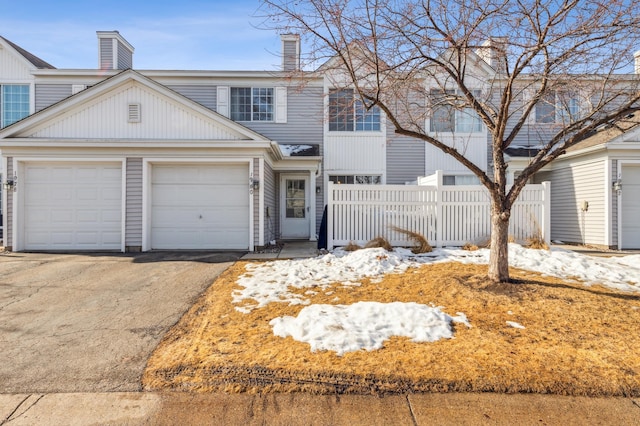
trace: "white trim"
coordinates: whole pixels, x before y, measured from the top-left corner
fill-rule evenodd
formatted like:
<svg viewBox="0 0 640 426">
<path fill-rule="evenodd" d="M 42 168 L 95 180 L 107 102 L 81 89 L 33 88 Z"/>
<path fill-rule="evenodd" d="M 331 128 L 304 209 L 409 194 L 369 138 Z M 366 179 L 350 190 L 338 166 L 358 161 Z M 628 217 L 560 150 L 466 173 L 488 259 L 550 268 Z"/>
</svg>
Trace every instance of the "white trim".
<svg viewBox="0 0 640 426">
<path fill-rule="evenodd" d="M 254 192 L 251 188 L 248 192 L 249 192 L 249 238 L 248 251 L 254 251 L 254 242 L 255 238 L 254 225 L 255 224 L 254 217 Z M 249 172 L 250 180 L 254 175 L 254 159 L 250 157 L 249 162 Z M 245 183 L 249 186 L 249 181 Z"/>
<path fill-rule="evenodd" d="M 287 119 L 288 113 L 287 109 L 288 107 L 287 91 L 287 87 L 275 87 L 274 90 L 274 123 L 287 123 Z"/>
<path fill-rule="evenodd" d="M 17 251 L 18 233 L 18 227 L 19 223 L 18 218 L 18 194 L 19 188 L 13 192 L 12 199 L 12 251 Z M 19 175 L 18 166 L 18 159 L 15 157 L 13 157 L 13 174 L 18 177 L 18 184 L 23 181 L 24 176 Z"/>
<path fill-rule="evenodd" d="M 230 90 L 229 86 L 217 86 L 216 92 L 216 112 L 221 115 L 227 118 L 230 116 Z"/>
<path fill-rule="evenodd" d="M 606 158 L 604 168 L 604 209 L 605 207 L 604 215 L 605 219 L 604 242 L 606 246 L 611 247 L 612 245 L 612 184 L 611 179 L 612 161 L 610 158 Z"/>
<path fill-rule="evenodd" d="M 618 179 L 622 179 L 622 189 L 621 193 L 618 197 L 618 219 L 617 223 L 618 229 L 618 249 L 622 249 L 623 245 L 622 220 L 622 199 L 624 196 L 624 177 L 622 174 L 622 170 L 624 165 L 640 165 L 640 160 L 618 160 Z"/>
<path fill-rule="evenodd" d="M 265 189 L 264 158 L 260 157 L 258 162 L 259 170 L 259 177 L 260 187 L 258 196 L 259 200 L 258 202 L 259 206 L 258 210 L 259 214 L 259 221 L 258 225 L 259 229 L 258 236 L 258 246 L 264 246 L 265 244 L 264 226 L 265 216 L 264 212 L 265 206 Z"/>
<path fill-rule="evenodd" d="M 174 157 L 170 158 L 154 157 L 147 157 L 142 159 L 143 172 L 142 193 L 143 204 L 142 205 L 142 251 L 150 251 L 151 231 L 151 189 L 152 183 L 151 174 L 152 168 L 154 163 L 170 164 L 183 164 L 187 165 L 200 164 L 233 163 L 247 163 L 249 177 L 253 176 L 253 158 L 240 157 L 232 158 L 209 158 L 187 157 Z M 249 233 L 248 250 L 253 251 L 255 246 L 254 241 L 254 212 L 253 191 L 248 190 L 249 204 Z M 246 182 L 248 188 L 250 182 Z"/>
<path fill-rule="evenodd" d="M 18 209 L 22 213 L 24 210 L 24 197 L 23 197 L 25 185 L 24 168 L 24 163 L 120 163 L 122 172 L 121 214 L 121 252 L 125 252 L 126 224 L 126 158 L 118 157 L 72 157 L 23 157 L 13 157 L 13 171 L 18 177 L 18 190 L 13 194 L 12 237 L 12 243 L 13 251 L 20 251 L 24 250 L 24 241 L 18 238 L 18 228 L 22 231 L 20 234 L 24 239 L 24 221 L 19 220 Z"/>
</svg>

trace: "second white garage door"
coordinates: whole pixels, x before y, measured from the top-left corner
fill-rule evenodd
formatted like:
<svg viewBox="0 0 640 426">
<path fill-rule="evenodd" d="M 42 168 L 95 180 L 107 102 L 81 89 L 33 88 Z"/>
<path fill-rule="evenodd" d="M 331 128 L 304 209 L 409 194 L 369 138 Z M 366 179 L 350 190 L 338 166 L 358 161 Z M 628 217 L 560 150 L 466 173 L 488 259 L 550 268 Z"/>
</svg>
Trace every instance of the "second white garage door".
<svg viewBox="0 0 640 426">
<path fill-rule="evenodd" d="M 622 224 L 622 241 L 621 248 L 626 249 L 639 249 L 640 247 L 640 209 L 640 165 L 624 165 L 622 168 L 622 212 L 621 216 Z"/>
<path fill-rule="evenodd" d="M 151 219 L 151 249 L 249 249 L 249 168 L 247 164 L 223 164 L 174 165 L 156 164 L 152 166 Z"/>
</svg>

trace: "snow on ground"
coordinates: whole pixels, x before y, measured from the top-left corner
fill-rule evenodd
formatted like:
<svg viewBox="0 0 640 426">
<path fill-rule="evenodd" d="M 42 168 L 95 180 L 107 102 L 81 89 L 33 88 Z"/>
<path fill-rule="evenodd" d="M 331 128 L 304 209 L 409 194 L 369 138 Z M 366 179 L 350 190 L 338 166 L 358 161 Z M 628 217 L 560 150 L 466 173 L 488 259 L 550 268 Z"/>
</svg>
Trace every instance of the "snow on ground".
<svg viewBox="0 0 640 426">
<path fill-rule="evenodd" d="M 340 356 L 347 352 L 365 349 L 370 351 L 382 348 L 384 342 L 392 336 L 405 336 L 416 342 L 431 342 L 444 338 L 453 338 L 451 322 L 459 322 L 470 326 L 465 315 L 460 313 L 455 317 L 449 316 L 438 307 L 431 307 L 423 304 L 394 302 L 394 303 L 360 302 L 350 305 L 328 305 L 320 304 L 304 307 L 297 317 L 287 316 L 274 319 L 270 323 L 276 336 L 284 337 L 292 336 L 295 340 L 310 343 L 312 353 L 318 350 L 333 350 Z"/>
<path fill-rule="evenodd" d="M 233 303 L 243 305 L 235 307 L 238 311 L 246 313 L 274 302 L 309 305 L 308 297 L 290 292 L 288 288 L 305 289 L 308 295 L 323 291 L 330 295 L 332 284 L 339 283 L 348 286 L 357 286 L 362 278 L 380 278 L 387 273 L 401 273 L 412 267 L 430 263 L 456 261 L 464 263 L 487 264 L 489 259 L 489 249 L 470 251 L 448 248 L 436 249 L 431 253 L 415 255 L 408 249 L 398 248 L 391 252 L 376 248 L 348 252 L 338 249 L 328 254 L 314 258 L 276 261 L 247 265 L 247 272 L 236 281 L 242 288 L 233 291 Z M 297 318 L 289 317 L 276 318 L 271 322 L 275 334 L 281 336 L 291 335 L 295 339 L 309 342 L 312 350 L 329 349 L 339 354 L 354 350 L 379 348 L 390 335 L 405 335 L 417 341 L 431 341 L 448 336 L 441 330 L 448 329 L 451 333 L 451 322 L 457 320 L 466 321 L 464 314 L 458 313 L 456 318 L 448 316 L 441 309 L 413 303 L 399 303 L 385 304 L 372 302 L 367 305 L 361 302 L 351 305 L 314 305 L 303 308 Z M 640 255 L 610 258 L 601 258 L 583 255 L 572 251 L 555 248 L 549 251 L 527 249 L 515 244 L 509 244 L 509 261 L 511 266 L 567 279 L 580 279 L 585 285 L 600 284 L 615 289 L 631 292 L 640 292 Z"/>
</svg>

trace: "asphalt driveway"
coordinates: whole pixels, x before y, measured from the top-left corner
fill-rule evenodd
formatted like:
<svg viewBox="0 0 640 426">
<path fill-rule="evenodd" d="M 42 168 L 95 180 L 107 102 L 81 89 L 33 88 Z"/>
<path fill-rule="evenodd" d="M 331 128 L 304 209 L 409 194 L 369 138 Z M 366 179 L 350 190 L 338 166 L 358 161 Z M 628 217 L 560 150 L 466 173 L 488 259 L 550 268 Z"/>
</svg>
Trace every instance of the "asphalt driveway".
<svg viewBox="0 0 640 426">
<path fill-rule="evenodd" d="M 94 255 L 17 253 L 0 254 L 0 393 L 141 391 L 140 378 L 148 358 L 165 332 L 173 325 L 220 273 L 240 257 L 243 253 L 174 253 L 160 252 L 130 255 L 120 254 L 98 254 Z"/>
</svg>

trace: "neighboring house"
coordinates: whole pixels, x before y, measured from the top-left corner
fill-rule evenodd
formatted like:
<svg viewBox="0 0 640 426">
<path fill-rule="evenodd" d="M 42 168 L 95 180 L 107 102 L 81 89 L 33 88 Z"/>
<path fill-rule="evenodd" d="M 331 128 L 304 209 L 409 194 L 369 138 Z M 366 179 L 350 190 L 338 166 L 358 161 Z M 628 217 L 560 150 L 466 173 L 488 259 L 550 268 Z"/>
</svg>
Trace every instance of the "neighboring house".
<svg viewBox="0 0 640 426">
<path fill-rule="evenodd" d="M 551 209 L 552 213 L 551 230 L 551 240 L 624 249 L 640 249 L 640 113 L 636 113 L 600 129 L 595 133 L 572 147 L 564 154 L 535 176 L 535 182 L 551 181 Z"/>
<path fill-rule="evenodd" d="M 278 71 L 133 70 L 133 47 L 116 31 L 98 32 L 99 67 L 93 70 L 57 69 L 0 36 L 0 87 L 13 94 L 0 104 L 0 114 L 8 113 L 0 128 L 1 171 L 7 188 L 2 194 L 4 245 L 13 250 L 108 250 L 131 251 L 161 249 L 230 249 L 253 250 L 277 239 L 316 239 L 326 198 L 326 182 L 373 184 L 404 184 L 442 169 L 444 184 L 468 184 L 477 181 L 462 165 L 424 142 L 395 134 L 378 107 L 366 110 L 330 70 L 321 68 L 310 72 L 300 70 L 300 41 L 297 35 L 282 35 L 282 69 Z M 463 144 L 466 154 L 485 171 L 489 166 L 488 131 L 475 114 L 432 107 L 424 128 L 453 144 Z M 596 241 L 588 233 L 562 237 L 560 232 L 551 237 L 568 241 L 616 246 L 618 229 L 624 229 L 626 214 L 606 224 L 610 236 Z M 638 178 L 631 163 L 611 157 L 605 168 L 608 176 L 623 172 L 625 198 L 629 180 Z M 571 164 L 569 153 L 545 174 L 553 180 L 552 192 L 563 164 Z M 478 60 L 478 75 L 491 74 L 491 61 Z M 542 106 L 531 128 L 548 125 Z M 515 142 L 520 148 L 535 147 L 537 141 L 524 137 Z M 512 174 L 528 160 L 526 156 L 513 158 Z M 635 209 L 624 201 L 616 212 L 608 211 L 604 216 Z M 432 103 L 442 96 L 442 90 L 427 90 Z M 605 197 L 612 205 L 623 198 L 611 193 Z M 630 143 L 629 159 L 640 149 Z M 611 143 L 603 152 L 611 154 Z"/>
</svg>

